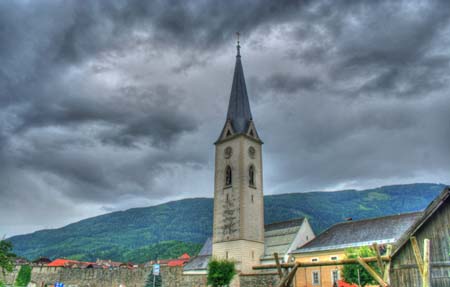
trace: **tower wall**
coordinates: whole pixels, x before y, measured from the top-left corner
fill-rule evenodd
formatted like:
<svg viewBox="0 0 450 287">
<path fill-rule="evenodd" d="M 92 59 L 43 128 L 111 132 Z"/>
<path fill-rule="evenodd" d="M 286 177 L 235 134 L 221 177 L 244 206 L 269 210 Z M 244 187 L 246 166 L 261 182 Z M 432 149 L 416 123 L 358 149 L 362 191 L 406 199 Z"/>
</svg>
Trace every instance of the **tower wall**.
<svg viewBox="0 0 450 287">
<path fill-rule="evenodd" d="M 264 254 L 264 211 L 262 169 L 262 143 L 245 135 L 236 135 L 216 143 L 215 174 L 214 217 L 213 240 L 213 256 L 220 258 L 236 259 L 237 267 L 246 274 L 252 271 L 251 267 L 259 263 L 259 258 Z M 226 185 L 226 172 L 227 166 L 231 167 L 232 173 L 232 185 Z M 254 184 L 250 185 L 250 166 L 254 167 Z M 231 155 L 226 155 L 226 148 L 233 150 Z M 249 152 L 250 147 L 254 149 L 254 153 Z"/>
</svg>

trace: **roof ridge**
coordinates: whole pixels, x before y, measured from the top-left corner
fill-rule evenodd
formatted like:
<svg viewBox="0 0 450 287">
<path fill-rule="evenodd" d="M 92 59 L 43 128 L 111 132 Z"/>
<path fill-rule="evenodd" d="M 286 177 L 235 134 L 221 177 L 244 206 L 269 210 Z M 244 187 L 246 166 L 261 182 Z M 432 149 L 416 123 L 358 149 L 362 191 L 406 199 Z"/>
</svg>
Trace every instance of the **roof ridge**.
<svg viewBox="0 0 450 287">
<path fill-rule="evenodd" d="M 386 215 L 381 216 L 377 217 L 364 218 L 355 220 L 350 220 L 346 221 L 338 222 L 329 227 L 327 230 L 337 225 L 350 224 L 356 222 L 361 222 L 375 220 L 383 219 L 393 217 L 400 217 L 410 215 L 423 213 L 425 211 L 423 210 L 419 211 L 415 211 L 402 213 Z"/>
<path fill-rule="evenodd" d="M 306 217 L 304 216 L 302 217 L 300 217 L 296 218 L 283 221 L 274 222 L 267 224 L 264 225 L 264 227 L 274 226 L 276 225 L 289 223 L 293 223 L 295 222 L 304 220 Z"/>
</svg>

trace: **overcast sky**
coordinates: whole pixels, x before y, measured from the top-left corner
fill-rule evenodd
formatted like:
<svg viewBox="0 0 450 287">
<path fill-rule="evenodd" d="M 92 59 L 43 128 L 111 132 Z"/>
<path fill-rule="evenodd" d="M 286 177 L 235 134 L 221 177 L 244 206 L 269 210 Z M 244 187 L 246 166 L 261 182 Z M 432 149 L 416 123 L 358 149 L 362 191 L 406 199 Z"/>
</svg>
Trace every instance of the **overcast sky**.
<svg viewBox="0 0 450 287">
<path fill-rule="evenodd" d="M 214 143 L 224 123 L 235 61 L 235 31 L 241 32 L 242 58 L 254 121 L 264 144 L 264 194 L 374 187 L 391 184 L 422 182 L 450 183 L 450 1 L 190 1 L 31 1 L 1 0 L 0 5 L 0 235 L 9 236 L 45 228 L 59 227 L 77 220 L 112 211 L 155 204 L 188 197 L 213 197 Z"/>
</svg>

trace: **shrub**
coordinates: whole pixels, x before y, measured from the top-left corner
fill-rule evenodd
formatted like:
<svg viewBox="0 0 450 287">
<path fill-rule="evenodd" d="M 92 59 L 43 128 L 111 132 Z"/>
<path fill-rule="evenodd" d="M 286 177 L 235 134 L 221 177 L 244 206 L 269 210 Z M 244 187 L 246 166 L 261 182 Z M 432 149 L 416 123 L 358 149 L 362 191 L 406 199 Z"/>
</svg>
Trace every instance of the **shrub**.
<svg viewBox="0 0 450 287">
<path fill-rule="evenodd" d="M 233 278 L 236 273 L 235 262 L 223 259 L 217 259 L 213 258 L 208 265 L 208 272 L 207 279 L 208 285 L 212 285 L 214 287 L 225 286 L 229 286 Z"/>
</svg>

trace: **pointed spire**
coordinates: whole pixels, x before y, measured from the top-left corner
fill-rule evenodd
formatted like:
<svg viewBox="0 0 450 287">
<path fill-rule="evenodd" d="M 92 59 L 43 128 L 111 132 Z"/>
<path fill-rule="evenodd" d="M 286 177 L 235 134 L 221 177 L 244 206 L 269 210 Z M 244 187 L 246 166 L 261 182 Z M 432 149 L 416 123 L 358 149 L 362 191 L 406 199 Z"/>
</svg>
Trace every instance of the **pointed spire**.
<svg viewBox="0 0 450 287">
<path fill-rule="evenodd" d="M 250 122 L 252 118 L 245 80 L 241 59 L 240 50 L 239 33 L 237 33 L 237 52 L 236 61 L 233 80 L 229 103 L 227 116 L 227 120 L 232 122 L 231 123 L 235 133 L 244 133 L 247 131 Z"/>
</svg>

